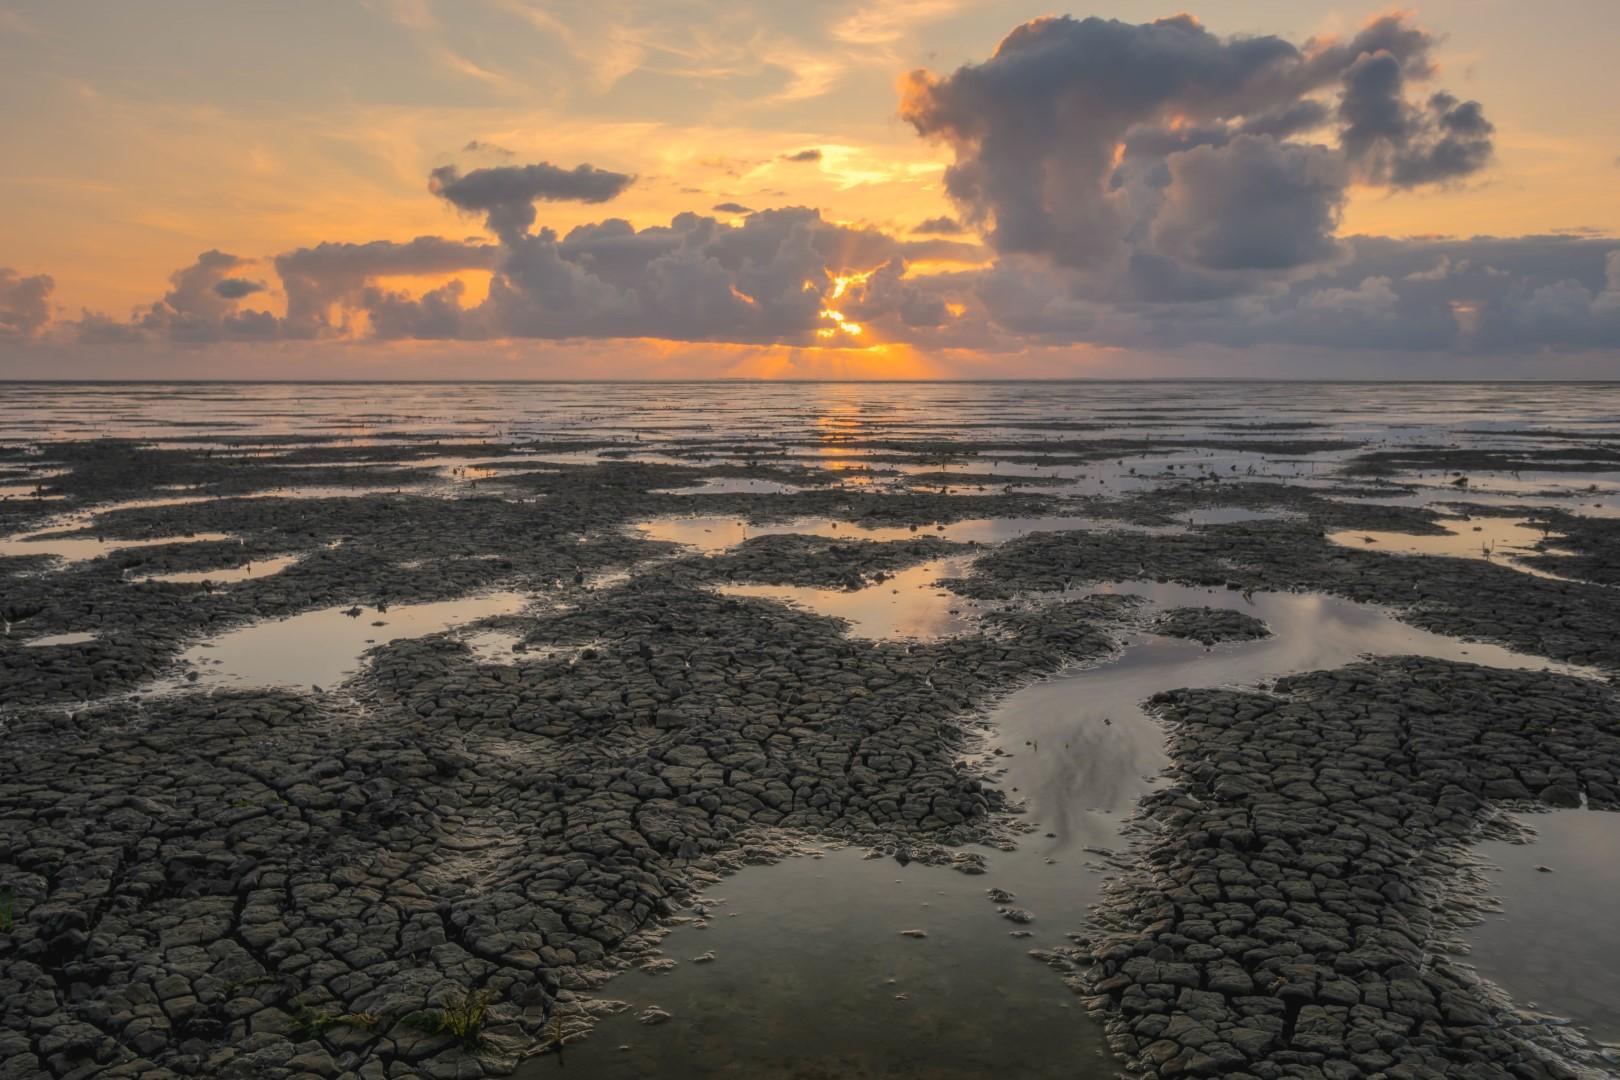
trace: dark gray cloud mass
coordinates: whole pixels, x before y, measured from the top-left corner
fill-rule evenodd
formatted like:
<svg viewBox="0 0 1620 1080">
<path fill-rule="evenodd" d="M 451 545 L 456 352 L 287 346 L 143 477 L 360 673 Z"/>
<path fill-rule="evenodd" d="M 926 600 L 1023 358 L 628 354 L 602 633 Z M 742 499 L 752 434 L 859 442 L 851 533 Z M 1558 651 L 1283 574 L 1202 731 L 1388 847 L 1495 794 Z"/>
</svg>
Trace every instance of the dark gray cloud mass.
<svg viewBox="0 0 1620 1080">
<path fill-rule="evenodd" d="M 809 148 L 794 153 L 782 155 L 784 161 L 799 163 L 809 163 L 821 161 L 823 154 L 819 148 Z"/>
<path fill-rule="evenodd" d="M 434 169 L 430 175 L 429 190 L 464 211 L 485 213 L 488 229 L 504 239 L 527 232 L 536 220 L 535 200 L 601 203 L 613 199 L 634 181 L 634 177 L 583 164 L 567 169 L 543 162 L 529 165 L 480 168 L 463 175 L 453 164 Z"/>
<path fill-rule="evenodd" d="M 820 331 L 840 332 L 826 315 L 838 274 L 893 264 L 896 278 L 906 262 L 901 244 L 880 232 L 831 224 L 810 208 L 788 208 L 755 212 L 737 226 L 695 213 L 680 214 L 667 225 L 638 229 L 618 218 L 579 227 L 562 236 L 546 229 L 506 240 L 486 302 L 460 311 L 455 327 L 448 326 L 448 296 L 430 294 L 418 302 L 394 295 L 368 297 L 389 327 L 414 327 L 428 322 L 445 336 L 555 338 L 648 336 L 692 341 L 813 342 Z M 894 305 L 880 313 L 898 318 L 899 306 L 915 291 L 908 282 L 894 287 Z M 858 284 L 849 296 L 852 303 L 864 298 L 866 289 Z"/>
<path fill-rule="evenodd" d="M 754 213 L 753 209 L 736 202 L 723 202 L 712 206 L 713 211 L 721 213 L 740 214 L 749 214 Z"/>
<path fill-rule="evenodd" d="M 224 278 L 214 284 L 214 291 L 220 296 L 226 299 L 240 299 L 256 292 L 264 291 L 267 287 L 263 282 L 242 278 Z"/>
<path fill-rule="evenodd" d="M 1102 19 L 1044 18 L 1016 28 L 989 59 L 943 76 L 914 71 L 904 83 L 901 114 L 923 136 L 944 141 L 955 153 L 945 183 L 962 214 L 1003 255 L 1041 255 L 1059 266 L 1091 273 L 1099 296 L 1160 279 L 1175 290 L 1162 298 L 1179 299 L 1191 280 L 1199 289 L 1220 291 L 1206 276 L 1225 272 L 1240 279 L 1224 288 L 1258 289 L 1264 271 L 1281 280 L 1340 256 L 1334 237 L 1346 188 L 1352 181 L 1406 187 L 1468 176 L 1489 161 L 1492 129 L 1478 105 L 1436 92 L 1419 104 L 1407 98 L 1412 85 L 1433 78 L 1433 37 L 1398 13 L 1376 19 L 1348 40 L 1293 43 L 1274 36 L 1218 37 L 1185 14 L 1140 25 Z M 1132 266 L 1157 265 L 1155 274 L 1132 274 Z M 1330 127 L 1332 142 L 1310 141 Z"/>
<path fill-rule="evenodd" d="M 925 219 L 912 227 L 911 232 L 918 235 L 958 235 L 966 231 L 966 228 L 952 217 L 942 215 Z"/>
<path fill-rule="evenodd" d="M 32 338 L 44 330 L 52 318 L 50 297 L 54 289 L 54 280 L 48 275 L 43 274 L 24 277 L 11 268 L 0 267 L 0 337 Z"/>
<path fill-rule="evenodd" d="M 993 322 L 1012 333 L 1053 342 L 1087 341 L 1122 346 L 1224 345 L 1228 346 L 1287 345 L 1459 353 L 1529 353 L 1548 348 L 1620 349 L 1620 240 L 1550 237 L 1407 240 L 1355 236 L 1344 241 L 1345 257 L 1328 271 L 1261 293 L 1196 297 L 1177 302 L 1100 302 L 1084 298 L 1026 256 L 1009 259 L 977 276 L 973 289 Z"/>
</svg>

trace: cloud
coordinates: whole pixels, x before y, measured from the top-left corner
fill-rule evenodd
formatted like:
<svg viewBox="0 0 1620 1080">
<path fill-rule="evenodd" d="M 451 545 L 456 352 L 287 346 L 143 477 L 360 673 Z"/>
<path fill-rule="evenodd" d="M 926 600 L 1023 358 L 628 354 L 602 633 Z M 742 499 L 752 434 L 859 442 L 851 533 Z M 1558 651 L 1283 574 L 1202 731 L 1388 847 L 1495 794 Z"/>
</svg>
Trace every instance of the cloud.
<svg viewBox="0 0 1620 1080">
<path fill-rule="evenodd" d="M 1461 178 L 1482 168 L 1491 155 L 1491 129 L 1479 105 L 1436 92 L 1419 104 L 1406 97 L 1412 85 L 1433 78 L 1433 36 L 1398 14 L 1376 19 L 1347 41 L 1309 41 L 1300 46 L 1274 36 L 1218 37 L 1186 14 L 1139 25 L 1104 19 L 1042 18 L 1013 29 L 989 59 L 942 76 L 915 70 L 902 83 L 901 115 L 923 136 L 941 141 L 954 151 L 945 186 L 963 216 L 1003 255 L 1039 255 L 1061 268 L 1091 275 L 1096 296 L 1145 287 L 1152 281 L 1211 289 L 1258 289 L 1311 263 L 1329 263 L 1337 253 L 1332 237 L 1349 182 L 1405 187 Z M 1312 134 L 1330 126 L 1334 142 L 1311 141 Z M 1224 212 L 1230 221 L 1202 220 Z"/>
<path fill-rule="evenodd" d="M 722 202 L 711 207 L 715 212 L 735 214 L 751 214 L 756 211 L 746 206 L 736 202 Z"/>
<path fill-rule="evenodd" d="M 634 181 L 635 177 L 582 164 L 569 170 L 544 162 L 520 166 L 501 166 L 476 169 L 464 175 L 452 164 L 432 170 L 428 190 L 465 212 L 485 212 L 486 226 L 503 240 L 526 233 L 536 220 L 535 200 L 601 203 L 615 198 Z"/>
<path fill-rule="evenodd" d="M 266 286 L 263 282 L 240 278 L 225 278 L 215 282 L 213 289 L 221 297 L 227 299 L 240 299 L 253 293 L 266 290 Z"/>
<path fill-rule="evenodd" d="M 926 219 L 911 228 L 911 233 L 921 235 L 957 235 L 966 231 L 966 228 L 952 217 L 943 215 Z"/>
<path fill-rule="evenodd" d="M 1168 161 L 1170 178 L 1164 204 L 1151 223 L 1154 250 L 1207 270 L 1286 270 L 1328 260 L 1338 251 L 1334 239 L 1345 194 L 1343 165 L 1339 157 L 1324 147 L 1282 143 L 1265 136 L 1241 135 L 1224 146 L 1199 146 L 1171 156 Z"/>
<path fill-rule="evenodd" d="M 0 267 L 0 338 L 32 338 L 40 334 L 52 320 L 51 298 L 55 282 L 50 276 L 43 274 L 23 277 L 11 268 Z"/>
<path fill-rule="evenodd" d="M 1325 272 L 1300 278 L 1261 293 L 1195 296 L 1173 303 L 1097 301 L 1073 290 L 1030 257 L 1009 258 L 974 276 L 972 289 L 993 324 L 1006 333 L 1050 343 L 1087 342 L 1135 349 L 1211 345 L 1239 348 L 1280 345 L 1480 356 L 1529 354 L 1548 349 L 1620 349 L 1620 240 L 1545 236 L 1541 237 L 1410 240 L 1360 236 L 1343 240 L 1343 257 Z"/>
<path fill-rule="evenodd" d="M 509 242 L 485 303 L 467 312 L 464 325 L 471 332 L 500 336 L 548 338 L 642 336 L 691 341 L 796 342 L 861 337 L 832 315 L 846 294 L 852 303 L 864 297 L 864 284 L 838 285 L 838 277 L 865 273 L 889 263 L 904 268 L 900 244 L 881 232 L 832 224 L 808 207 L 757 211 L 735 226 L 693 213 L 678 214 L 668 225 L 637 229 L 618 218 L 579 227 L 560 237 L 548 230 Z M 898 318 L 904 285 L 881 314 Z"/>
<path fill-rule="evenodd" d="M 243 309 L 238 300 L 258 290 L 239 291 L 238 284 L 253 284 L 233 275 L 234 271 L 253 265 L 254 261 L 215 249 L 201 253 L 194 263 L 170 275 L 170 288 L 162 299 L 136 311 L 132 322 L 143 331 L 178 342 L 203 343 L 234 339 L 263 340 L 281 336 L 281 319 L 267 311 Z M 108 338 L 107 330 L 103 326 L 102 335 Z"/>
<path fill-rule="evenodd" d="M 794 153 L 782 155 L 782 160 L 798 163 L 808 163 L 821 161 L 824 153 L 818 148 L 809 148 Z"/>
<path fill-rule="evenodd" d="M 283 332 L 290 337 L 316 337 L 334 331 L 347 331 L 348 324 L 341 313 L 380 278 L 439 274 L 492 269 L 500 256 L 498 246 L 423 236 L 406 243 L 379 241 L 362 244 L 330 242 L 298 249 L 277 256 L 273 261 L 288 300 Z M 340 313 L 334 320 L 334 308 Z"/>
</svg>

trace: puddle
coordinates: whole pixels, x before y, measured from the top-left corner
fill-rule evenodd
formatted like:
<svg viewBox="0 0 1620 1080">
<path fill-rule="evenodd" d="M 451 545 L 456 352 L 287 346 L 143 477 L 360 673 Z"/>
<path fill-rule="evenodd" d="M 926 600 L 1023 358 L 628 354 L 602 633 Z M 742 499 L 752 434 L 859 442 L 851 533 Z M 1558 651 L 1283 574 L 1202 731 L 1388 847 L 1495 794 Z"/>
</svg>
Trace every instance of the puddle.
<svg viewBox="0 0 1620 1080">
<path fill-rule="evenodd" d="M 21 642 L 24 647 L 64 646 L 86 644 L 98 640 L 97 634 L 88 632 L 76 632 L 59 634 L 41 637 Z"/>
<path fill-rule="evenodd" d="M 974 614 L 980 609 L 975 601 L 950 593 L 936 584 L 942 579 L 963 576 L 976 557 L 969 555 L 936 560 L 893 573 L 886 581 L 855 590 L 794 586 L 758 585 L 727 585 L 716 590 L 726 595 L 769 599 L 807 609 L 815 613 L 845 619 L 850 623 L 850 636 L 869 639 L 897 639 L 932 640 L 970 632 L 975 626 Z"/>
<path fill-rule="evenodd" d="M 1556 665 L 1492 646 L 1460 642 L 1403 625 L 1380 609 L 1314 594 L 1256 594 L 1252 603 L 1227 590 L 1127 581 L 1097 591 L 1140 594 L 1161 607 L 1200 605 L 1244 610 L 1268 622 L 1274 637 L 1207 648 L 1192 642 L 1144 635 L 1107 662 L 1070 670 L 1011 694 L 988 713 L 989 740 L 982 761 L 1033 827 L 1013 853 L 983 849 L 989 870 L 979 877 L 842 850 L 745 871 L 708 889 L 712 911 L 707 928 L 678 927 L 663 941 L 663 952 L 680 963 L 667 974 L 632 971 L 607 984 L 602 996 L 630 1001 L 632 1009 L 602 1022 L 588 1039 L 567 1048 L 563 1067 L 594 1077 L 694 1080 L 713 1077 L 1058 1077 L 1114 1075 L 1099 1030 L 1056 974 L 1028 957 L 1028 949 L 1067 945 L 1066 934 L 1085 931 L 1086 917 L 1125 842 L 1121 827 L 1166 763 L 1161 730 L 1138 704 L 1165 688 L 1252 685 L 1292 672 L 1341 666 L 1367 655 L 1420 654 L 1499 666 L 1539 669 Z M 1013 904 L 1034 914 L 1028 939 L 1015 938 L 984 891 L 992 886 L 1015 894 Z M 652 1004 L 672 1013 L 669 1023 L 645 1028 L 634 1016 Z M 537 1080 L 558 1064 L 541 1057 L 517 1075 Z M 901 937 L 905 929 L 923 929 L 924 939 Z M 690 961 L 712 950 L 713 963 Z"/>
<path fill-rule="evenodd" d="M 1443 556 L 1486 560 L 1537 576 L 1555 576 L 1524 565 L 1514 557 L 1540 553 L 1536 546 L 1553 538 L 1551 534 L 1520 519 L 1502 517 L 1442 518 L 1439 523 L 1449 531 L 1443 535 L 1424 535 L 1396 532 L 1350 530 L 1328 533 L 1326 539 L 1338 545 L 1399 554 Z"/>
<path fill-rule="evenodd" d="M 523 635 L 509 631 L 489 629 L 470 632 L 459 638 L 469 650 L 478 664 L 511 664 L 523 658 L 523 654 L 514 653 L 514 647 L 522 643 Z"/>
<path fill-rule="evenodd" d="M 26 533 L 0 539 L 0 556 L 53 556 L 69 563 L 87 561 L 119 550 L 182 543 L 212 542 L 233 540 L 231 535 L 220 533 L 195 533 L 188 535 L 141 539 L 112 539 L 75 535 L 61 536 Z"/>
<path fill-rule="evenodd" d="M 225 584 L 270 576 L 288 568 L 302 559 L 298 554 L 257 560 L 235 567 L 153 574 L 130 578 L 131 582 L 203 583 Z"/>
<path fill-rule="evenodd" d="M 512 592 L 501 592 L 453 600 L 389 606 L 385 613 L 366 605 L 354 617 L 346 613 L 354 608 L 329 608 L 278 620 L 254 623 L 188 649 L 180 660 L 200 677 L 195 681 L 171 680 L 163 689 L 183 688 L 188 685 L 237 687 L 257 686 L 330 687 L 358 670 L 363 654 L 375 645 L 403 638 L 421 637 L 492 616 L 518 613 L 530 602 L 528 597 Z"/>
<path fill-rule="evenodd" d="M 1615 899 L 1620 889 L 1620 813 L 1574 809 L 1524 815 L 1523 820 L 1538 834 L 1533 844 L 1483 841 L 1474 853 L 1500 869 L 1488 873 L 1491 891 L 1501 900 L 1502 910 L 1468 932 L 1469 960 L 1481 974 L 1508 992 L 1521 1007 L 1574 1020 L 1597 1040 L 1620 1043 L 1620 923 L 1615 920 Z"/>
<path fill-rule="evenodd" d="M 803 486 L 761 478 L 743 477 L 712 477 L 690 486 L 669 489 L 655 490 L 652 494 L 677 495 L 764 494 L 789 494 L 808 490 Z"/>
<path fill-rule="evenodd" d="M 47 493 L 40 490 L 40 486 L 32 483 L 25 484 L 0 484 L 0 500 L 14 500 L 35 502 L 44 501 L 56 501 L 65 499 L 66 495 Z"/>
<path fill-rule="evenodd" d="M 1014 926 L 999 917 L 984 893 L 992 879 L 914 863 L 903 867 L 890 858 L 869 860 L 857 849 L 839 849 L 821 858 L 797 857 L 768 868 L 751 868 L 708 889 L 711 912 L 708 929 L 679 928 L 664 941 L 664 953 L 679 963 L 668 973 L 628 972 L 607 985 L 603 996 L 630 1001 L 632 1009 L 603 1021 L 585 1041 L 569 1045 L 561 1061 L 543 1056 L 518 1070 L 522 1080 L 575 1075 L 601 1080 L 782 1080 L 975 1079 L 991 1076 L 1062 1080 L 1078 1076 L 1111 1076 L 1117 1071 L 1096 1024 L 1051 973 L 1025 956 L 1029 943 L 1007 936 Z M 638 1024 L 635 1016 L 652 1004 L 667 1010 L 673 1019 L 654 1028 Z M 693 963 L 691 958 L 713 951 L 713 963 Z M 903 937 L 908 929 L 923 930 L 926 938 Z"/>
<path fill-rule="evenodd" d="M 652 519 L 631 526 L 649 539 L 672 542 L 698 549 L 705 554 L 717 554 L 733 548 L 754 536 L 791 534 L 851 540 L 896 541 L 931 536 L 955 542 L 999 543 L 1034 532 L 1076 530 L 1126 530 L 1146 532 L 1171 532 L 1175 528 L 1143 528 L 1116 521 L 1077 515 L 968 519 L 946 524 L 910 526 L 869 526 L 843 520 L 823 518 L 803 518 L 784 522 L 756 524 L 727 515 Z"/>
</svg>

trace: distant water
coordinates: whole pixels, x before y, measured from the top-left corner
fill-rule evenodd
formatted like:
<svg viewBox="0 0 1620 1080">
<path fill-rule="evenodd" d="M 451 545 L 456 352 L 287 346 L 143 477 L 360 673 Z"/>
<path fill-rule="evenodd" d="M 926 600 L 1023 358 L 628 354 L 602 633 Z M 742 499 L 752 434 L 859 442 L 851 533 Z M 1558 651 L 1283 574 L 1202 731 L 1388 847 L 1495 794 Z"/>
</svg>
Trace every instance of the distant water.
<svg viewBox="0 0 1620 1080">
<path fill-rule="evenodd" d="M 1303 434 L 1421 442 L 1476 430 L 1468 444 L 1490 443 L 1495 432 L 1529 427 L 1570 433 L 1570 442 L 1620 426 L 1620 383 L 1331 383 L 1220 381 L 1150 382 L 800 383 L 753 382 L 624 383 L 0 383 L 0 440 L 105 437 L 147 438 L 342 435 L 363 441 L 427 435 L 450 438 L 504 440 L 583 435 L 633 442 L 702 435 L 768 438 L 865 433 L 958 436 L 974 431 L 1029 436 L 1031 423 L 1085 423 L 1084 433 L 1146 435 L 1222 431 L 1257 423 L 1322 425 Z"/>
</svg>

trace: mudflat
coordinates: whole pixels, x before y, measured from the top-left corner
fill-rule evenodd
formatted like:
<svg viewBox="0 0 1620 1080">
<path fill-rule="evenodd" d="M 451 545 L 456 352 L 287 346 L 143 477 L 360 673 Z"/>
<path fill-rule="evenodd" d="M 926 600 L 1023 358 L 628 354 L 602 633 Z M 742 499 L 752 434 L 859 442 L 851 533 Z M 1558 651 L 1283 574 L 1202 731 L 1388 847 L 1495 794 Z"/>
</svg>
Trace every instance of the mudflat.
<svg viewBox="0 0 1620 1080">
<path fill-rule="evenodd" d="M 1620 1070 L 1620 931 L 1592 912 L 1620 848 L 1620 387 L 1545 384 L 1531 397 L 1499 384 L 191 384 L 123 386 L 110 414 L 104 386 L 0 385 L 0 1076 L 465 1077 L 570 1069 L 592 1077 L 928 1076 L 1577 1077 Z M 1556 979 L 1541 932 L 1580 919 L 1583 960 Z M 1582 838 L 1537 870 L 1536 825 L 1574 816 Z M 1494 888 L 1502 850 L 1528 852 L 1531 883 Z"/>
</svg>

